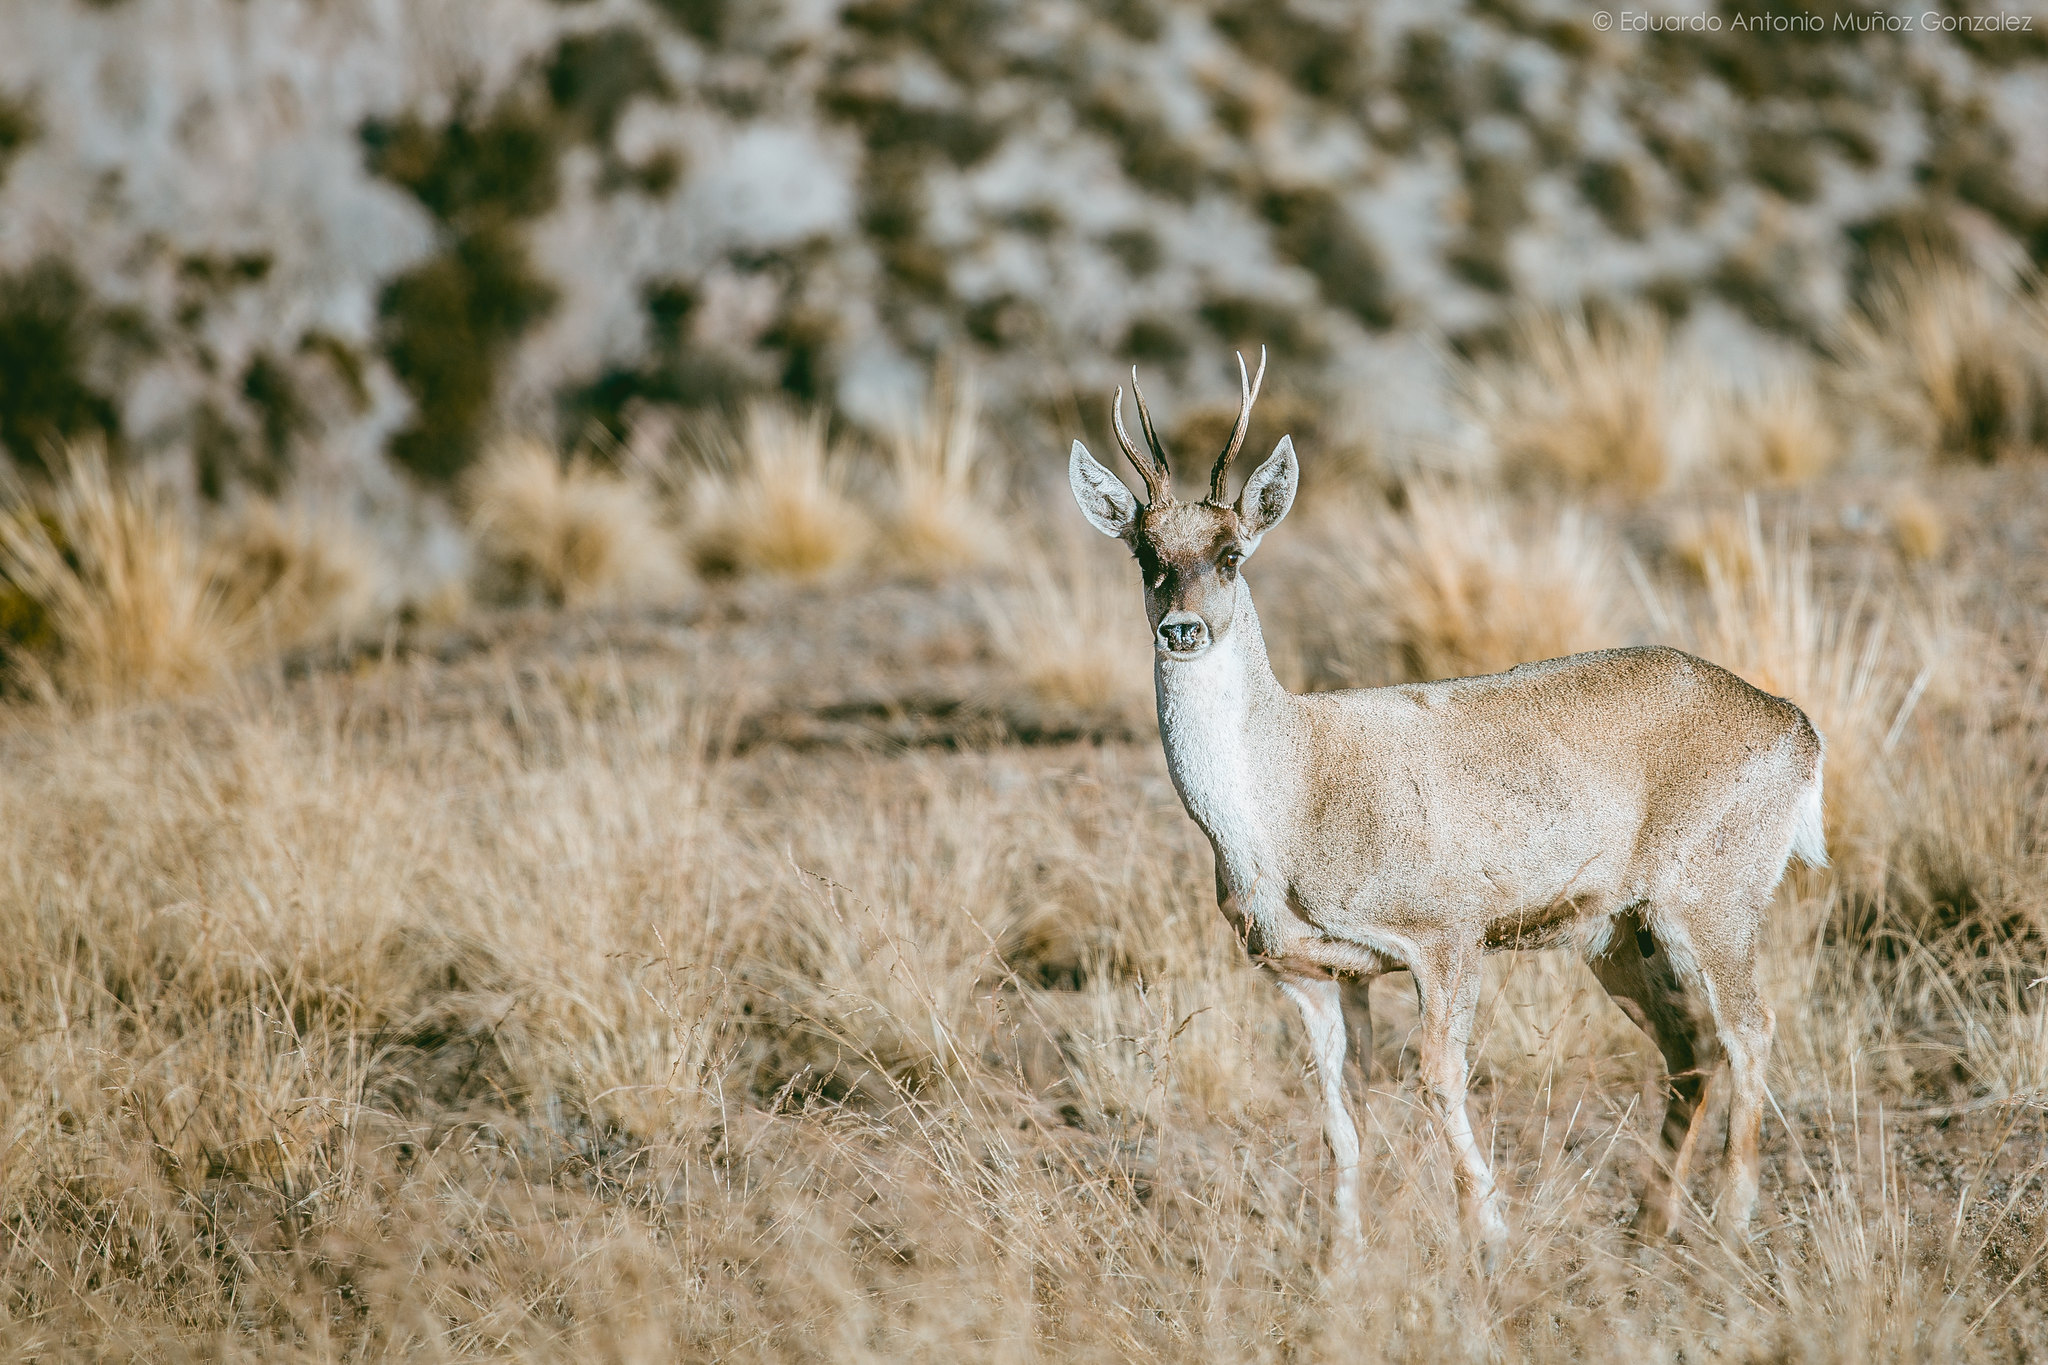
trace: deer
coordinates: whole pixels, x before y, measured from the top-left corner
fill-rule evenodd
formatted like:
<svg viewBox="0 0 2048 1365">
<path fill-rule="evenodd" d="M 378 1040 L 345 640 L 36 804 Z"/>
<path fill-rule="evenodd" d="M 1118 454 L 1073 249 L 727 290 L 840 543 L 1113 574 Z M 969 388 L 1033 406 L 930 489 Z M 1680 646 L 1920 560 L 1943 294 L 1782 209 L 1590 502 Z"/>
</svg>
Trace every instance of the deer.
<svg viewBox="0 0 2048 1365">
<path fill-rule="evenodd" d="M 1766 1069 L 1776 1021 L 1756 975 L 1765 912 L 1791 860 L 1824 868 L 1823 738 L 1800 708 L 1705 660 L 1669 647 L 1619 647 L 1520 665 L 1498 674 L 1352 690 L 1292 693 L 1274 676 L 1244 567 L 1295 502 L 1300 466 L 1287 434 L 1230 499 L 1226 487 L 1267 368 L 1263 347 L 1255 379 L 1239 353 L 1240 409 L 1201 501 L 1175 499 L 1167 453 L 1131 370 L 1145 450 L 1125 430 L 1121 385 L 1111 402 L 1114 435 L 1145 489 L 1143 503 L 1076 438 L 1068 460 L 1071 491 L 1089 523 L 1129 547 L 1139 567 L 1153 650 L 1158 727 L 1171 782 L 1213 849 L 1218 907 L 1252 961 L 1273 977 L 1304 1023 L 1335 1173 L 1334 1235 L 1353 1248 L 1364 1245 L 1359 1199 L 1360 1137 L 1346 1097 L 1347 1032 L 1357 1032 L 1366 1076 L 1372 1061 L 1368 984 L 1386 972 L 1408 971 L 1419 1003 L 1419 1079 L 1434 1126 L 1448 1147 L 1463 1237 L 1494 1267 L 1508 1244 L 1506 1204 L 1468 1114 L 1469 1052 L 1487 953 L 1575 946 L 1611 998 L 1656 1047 L 1665 1073 L 1651 1082 L 1664 1110 L 1633 1226 L 1641 1237 L 1663 1239 L 1681 1222 L 1712 1075 L 1729 1078 L 1728 1133 L 1711 1221 L 1725 1237 L 1745 1238 L 1757 1200 Z"/>
</svg>

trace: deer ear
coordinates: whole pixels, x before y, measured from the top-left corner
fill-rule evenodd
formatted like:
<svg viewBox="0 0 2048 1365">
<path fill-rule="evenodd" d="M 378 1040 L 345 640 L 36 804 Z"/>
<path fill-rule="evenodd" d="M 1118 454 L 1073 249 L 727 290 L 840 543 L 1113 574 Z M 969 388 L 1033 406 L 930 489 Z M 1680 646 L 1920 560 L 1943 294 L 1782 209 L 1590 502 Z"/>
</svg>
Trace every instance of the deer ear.
<svg viewBox="0 0 2048 1365">
<path fill-rule="evenodd" d="M 1138 509 L 1134 497 L 1124 484 L 1092 457 L 1080 441 L 1076 440 L 1071 449 L 1069 473 L 1072 490 L 1082 512 L 1095 527 L 1107 536 L 1124 539 L 1136 528 Z"/>
<path fill-rule="evenodd" d="M 1270 456 L 1255 469 L 1240 492 L 1235 508 L 1244 536 L 1254 543 L 1286 516 L 1295 497 L 1298 481 L 1298 461 L 1289 436 L 1283 436 Z"/>
</svg>

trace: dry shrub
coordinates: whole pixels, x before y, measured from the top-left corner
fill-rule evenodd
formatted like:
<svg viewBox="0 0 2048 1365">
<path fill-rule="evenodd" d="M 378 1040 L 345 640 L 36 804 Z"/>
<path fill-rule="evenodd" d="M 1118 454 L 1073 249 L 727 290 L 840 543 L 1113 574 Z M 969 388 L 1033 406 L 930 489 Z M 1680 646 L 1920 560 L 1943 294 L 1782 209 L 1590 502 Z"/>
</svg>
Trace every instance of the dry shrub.
<svg viewBox="0 0 2048 1365">
<path fill-rule="evenodd" d="M 168 491 L 111 470 L 101 449 L 72 446 L 63 458 L 58 479 L 49 489 L 0 516 L 0 578 L 6 585 L 14 670 L 34 691 L 96 703 L 187 692 L 221 681 L 245 663 L 354 622 L 366 606 L 370 583 L 367 562 L 343 531 L 301 519 L 295 524 L 268 507 L 250 506 L 212 542 Z"/>
<path fill-rule="evenodd" d="M 1576 508 L 1519 515 L 1503 498 L 1473 489 L 1419 482 L 1411 486 L 1404 512 L 1377 516 L 1362 548 L 1333 549 L 1329 574 L 1345 591 L 1328 615 L 1357 633 L 1336 641 L 1337 653 L 1351 658 L 1350 676 L 1360 680 L 1373 676 L 1372 651 L 1391 646 L 1400 676 L 1420 680 L 1493 672 L 1528 662 L 1626 643 L 1629 632 L 1616 589 L 1620 570 L 1615 551 L 1600 529 Z"/>
<path fill-rule="evenodd" d="M 854 563 L 872 537 L 869 518 L 850 495 L 850 459 L 827 440 L 827 416 L 822 410 L 806 413 L 781 402 L 760 399 L 746 409 L 739 433 L 711 433 L 697 465 L 685 478 L 685 495 L 689 501 L 688 554 L 700 573 L 713 577 L 762 573 L 803 580 L 821 579 Z"/>
<path fill-rule="evenodd" d="M 1898 490 L 1887 502 L 1886 515 L 1895 548 L 1908 563 L 1921 564 L 1939 559 L 1947 545 L 1947 523 L 1938 506 L 1917 489 L 1907 486 Z"/>
<path fill-rule="evenodd" d="M 1151 693 L 1151 651 L 1140 586 L 1129 559 L 1105 541 L 1098 545 L 1067 531 L 1046 542 L 1031 538 L 1013 559 L 1015 570 L 1004 585 L 980 589 L 976 599 L 995 652 L 1040 702 L 1090 712 L 1110 711 L 1138 717 Z"/>
<path fill-rule="evenodd" d="M 1846 392 L 1858 405 L 1878 415 L 1902 446 L 1940 459 L 1988 462 L 2048 440 L 2048 311 L 2039 295 L 1950 259 L 1915 253 L 1896 258 L 1873 282 L 1867 301 L 1842 327 L 1835 344 Z"/>
<path fill-rule="evenodd" d="M 930 401 L 919 416 L 893 433 L 891 443 L 893 482 L 886 541 L 887 554 L 913 572 L 928 576 L 989 561 L 1002 545 L 1004 533 L 991 503 L 978 393 L 971 376 L 956 377 L 943 369 L 935 380 Z"/>
<path fill-rule="evenodd" d="M 1656 313 L 1632 308 L 1590 321 L 1579 313 L 1542 313 L 1525 316 L 1514 326 L 1509 356 L 1467 365 L 1461 383 L 1463 402 L 1498 458 L 1502 472 L 1512 483 L 1578 490 L 1612 489 L 1630 497 L 1649 494 L 1664 486 L 1688 461 L 1680 415 L 1687 405 L 1671 374 L 1669 328 Z"/>
<path fill-rule="evenodd" d="M 1672 556 L 1691 578 L 1704 583 L 1712 573 L 1731 581 L 1747 580 L 1758 568 L 1747 517 L 1741 512 L 1723 508 L 1706 511 L 1689 510 L 1678 515 L 1668 543 Z"/>
<path fill-rule="evenodd" d="M 1782 523 L 1767 540 L 1754 501 L 1745 503 L 1746 550 L 1735 565 L 1710 556 L 1705 562 L 1706 604 L 1705 617 L 1676 641 L 1773 694 L 1793 700 L 1810 716 L 1826 742 L 1827 825 L 1831 854 L 1849 876 L 1881 863 L 1892 831 L 1885 759 L 1904 716 L 1916 700 L 1915 671 L 1890 642 L 1891 612 L 1859 590 L 1841 602 L 1830 601 L 1816 582 L 1807 540 Z"/>
<path fill-rule="evenodd" d="M 325 636 L 344 636 L 367 620 L 375 607 L 380 587 L 373 553 L 352 528 L 335 516 L 321 516 L 303 508 L 285 508 L 267 500 L 253 499 L 240 506 L 210 540 L 209 571 L 226 611 L 235 619 L 248 621 L 273 648 L 285 648 Z"/>
<path fill-rule="evenodd" d="M 1842 453 L 1843 443 L 1836 423 L 1809 375 L 1776 376 L 1757 391 L 1732 393 L 1721 401 L 1720 459 L 1724 470 L 1742 483 L 1788 486 L 1810 482 L 1832 468 Z"/>
<path fill-rule="evenodd" d="M 537 597 L 557 607 L 631 595 L 650 596 L 674 586 L 677 571 L 673 537 L 659 519 L 659 500 L 643 482 L 597 467 L 581 454 L 564 462 L 551 445 L 533 438 L 510 438 L 495 443 L 465 480 L 463 489 L 486 595 L 511 602 Z"/>
</svg>

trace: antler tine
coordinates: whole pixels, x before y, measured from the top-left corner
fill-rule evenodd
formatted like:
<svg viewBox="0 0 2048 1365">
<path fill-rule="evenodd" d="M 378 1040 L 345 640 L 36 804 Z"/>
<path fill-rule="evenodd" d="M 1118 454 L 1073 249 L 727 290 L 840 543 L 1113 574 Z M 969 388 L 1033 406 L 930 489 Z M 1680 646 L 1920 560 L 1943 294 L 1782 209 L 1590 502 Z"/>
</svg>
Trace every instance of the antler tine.
<svg viewBox="0 0 2048 1365">
<path fill-rule="evenodd" d="M 1171 469 L 1166 453 L 1154 427 L 1137 378 L 1137 368 L 1134 364 L 1132 368 L 1133 390 L 1143 430 L 1150 448 L 1163 475 Z"/>
<path fill-rule="evenodd" d="M 1113 402 L 1112 414 L 1115 433 L 1124 453 L 1145 484 L 1149 502 L 1171 501 L 1170 480 L 1163 458 L 1156 463 L 1145 455 L 1128 434 L 1122 415 L 1122 387 L 1118 386 Z M 1145 413 L 1141 396 L 1139 400 L 1141 416 Z"/>
<path fill-rule="evenodd" d="M 1230 464 L 1241 449 L 1248 433 L 1251 412 L 1260 391 L 1266 366 L 1266 349 L 1262 344 L 1260 364 L 1256 376 L 1247 378 L 1244 358 L 1241 352 L 1237 353 L 1241 384 L 1241 410 L 1229 440 L 1214 466 L 1212 473 L 1212 500 L 1220 503 L 1226 500 L 1228 475 Z"/>
</svg>

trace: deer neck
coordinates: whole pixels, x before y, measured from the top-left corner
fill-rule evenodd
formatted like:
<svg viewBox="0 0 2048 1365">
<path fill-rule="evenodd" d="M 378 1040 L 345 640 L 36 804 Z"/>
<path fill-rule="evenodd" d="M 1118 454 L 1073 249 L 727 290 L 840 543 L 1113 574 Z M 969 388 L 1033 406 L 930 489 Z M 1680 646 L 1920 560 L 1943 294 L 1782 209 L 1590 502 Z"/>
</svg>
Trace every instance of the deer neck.
<svg viewBox="0 0 2048 1365">
<path fill-rule="evenodd" d="M 1192 660 L 1155 659 L 1155 686 L 1160 730 L 1170 775 L 1189 813 L 1204 830 L 1236 875 L 1257 868 L 1264 845 L 1254 784 L 1263 769 L 1254 756 L 1264 753 L 1267 765 L 1286 746 L 1272 742 L 1287 722 L 1290 698 L 1273 674 L 1247 586 L 1239 579 L 1232 629 L 1214 647 Z"/>
</svg>

